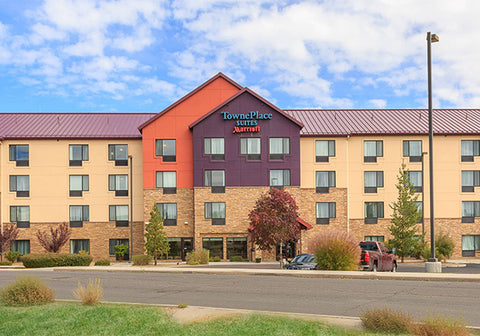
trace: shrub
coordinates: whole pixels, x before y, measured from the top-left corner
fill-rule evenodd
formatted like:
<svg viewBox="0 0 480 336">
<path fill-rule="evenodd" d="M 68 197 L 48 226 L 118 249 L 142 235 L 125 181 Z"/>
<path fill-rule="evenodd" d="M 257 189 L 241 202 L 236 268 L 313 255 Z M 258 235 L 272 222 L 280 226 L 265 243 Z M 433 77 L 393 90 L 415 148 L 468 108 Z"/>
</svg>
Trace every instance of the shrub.
<svg viewBox="0 0 480 336">
<path fill-rule="evenodd" d="M 83 304 L 90 305 L 94 305 L 98 303 L 103 297 L 103 290 L 100 279 L 94 279 L 96 280 L 89 279 L 88 283 L 86 287 L 82 286 L 80 282 L 78 283 L 78 287 L 73 293 L 74 297 L 80 300 Z"/>
<path fill-rule="evenodd" d="M 240 256 L 232 256 L 230 259 L 231 262 L 242 262 L 245 260 Z"/>
<path fill-rule="evenodd" d="M 186 263 L 190 265 L 207 264 L 208 264 L 209 260 L 209 250 L 203 249 L 198 249 L 187 254 L 186 257 Z"/>
<path fill-rule="evenodd" d="M 436 236 L 435 243 L 437 256 L 441 259 L 445 260 L 450 258 L 453 252 L 455 245 L 453 240 L 448 234 L 441 232 Z"/>
<path fill-rule="evenodd" d="M 17 251 L 8 251 L 5 255 L 6 259 L 13 263 L 20 257 L 21 253 Z"/>
<path fill-rule="evenodd" d="M 0 266 L 11 266 L 12 264 L 12 262 L 10 261 L 1 261 L 0 264 Z"/>
<path fill-rule="evenodd" d="M 78 253 L 79 255 L 84 256 L 88 256 L 89 254 L 89 252 L 84 250 L 80 250 Z"/>
<path fill-rule="evenodd" d="M 47 253 L 41 254 L 27 254 L 21 257 L 22 262 L 26 268 L 58 267 L 61 266 L 89 266 L 93 258 L 88 255 L 84 256 L 77 254 L 69 254 Z"/>
<path fill-rule="evenodd" d="M 97 260 L 94 265 L 97 266 L 109 266 L 111 264 L 109 260 L 105 259 L 100 259 L 102 260 Z"/>
<path fill-rule="evenodd" d="M 214 256 L 216 257 L 211 257 L 209 258 L 209 262 L 220 262 L 221 260 L 219 256 Z"/>
<path fill-rule="evenodd" d="M 334 230 L 327 230 L 329 231 L 320 232 L 312 241 L 310 248 L 314 252 L 317 262 L 317 269 L 326 270 L 357 270 L 360 261 L 361 253 L 359 242 L 346 232 Z"/>
<path fill-rule="evenodd" d="M 132 257 L 133 265 L 147 265 L 151 262 L 152 258 L 150 255 L 145 255 L 141 254 L 143 255 L 133 255 Z"/>
<path fill-rule="evenodd" d="M 430 316 L 426 318 L 419 324 L 415 326 L 413 333 L 420 336 L 465 336 L 470 335 L 466 327 L 465 321 L 462 319 L 452 319 L 445 317 L 441 315 L 435 316 Z"/>
<path fill-rule="evenodd" d="M 363 311 L 360 317 L 363 327 L 369 330 L 385 332 L 404 333 L 409 333 L 415 325 L 413 318 L 409 315 L 396 311 L 386 308 L 381 309 L 379 308 Z"/>
<path fill-rule="evenodd" d="M 0 300 L 7 305 L 22 305 L 43 304 L 55 301 L 54 300 L 54 291 L 46 285 L 38 278 L 26 276 L 23 276 L 18 278 L 12 283 L 6 286 L 0 293 Z"/>
<path fill-rule="evenodd" d="M 128 249 L 128 245 L 124 244 L 119 244 L 121 245 L 115 245 L 114 248 L 114 253 L 116 257 L 120 260 L 123 259 L 124 255 L 126 254 Z"/>
<path fill-rule="evenodd" d="M 431 248 L 428 246 L 422 249 L 421 257 L 426 261 L 427 260 L 431 257 Z"/>
</svg>

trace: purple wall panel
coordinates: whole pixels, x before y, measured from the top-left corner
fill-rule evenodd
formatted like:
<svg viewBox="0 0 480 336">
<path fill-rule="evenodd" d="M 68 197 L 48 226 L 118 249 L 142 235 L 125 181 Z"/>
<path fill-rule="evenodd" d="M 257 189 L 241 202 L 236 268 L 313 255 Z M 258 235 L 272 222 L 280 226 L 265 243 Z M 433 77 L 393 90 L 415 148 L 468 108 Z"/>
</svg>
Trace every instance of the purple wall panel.
<svg viewBox="0 0 480 336">
<path fill-rule="evenodd" d="M 300 186 L 300 127 L 284 116 L 247 92 L 245 92 L 227 105 L 222 107 L 193 127 L 193 146 L 194 186 L 199 187 L 204 186 L 204 171 L 211 169 L 225 170 L 225 178 L 226 186 L 269 186 L 269 169 L 289 169 L 291 177 L 291 186 Z M 226 111 L 232 114 L 245 114 L 255 111 L 264 114 L 272 114 L 272 120 L 257 120 L 261 132 L 251 133 L 232 133 L 236 124 L 236 120 L 224 120 L 224 116 L 221 112 Z M 283 161 L 269 160 L 269 137 L 290 137 L 290 154 L 285 156 Z M 212 161 L 209 155 L 204 155 L 204 141 L 205 137 L 223 137 L 225 141 L 225 161 Z M 246 155 L 240 155 L 240 137 L 248 137 L 261 138 L 261 161 L 248 161 Z"/>
</svg>

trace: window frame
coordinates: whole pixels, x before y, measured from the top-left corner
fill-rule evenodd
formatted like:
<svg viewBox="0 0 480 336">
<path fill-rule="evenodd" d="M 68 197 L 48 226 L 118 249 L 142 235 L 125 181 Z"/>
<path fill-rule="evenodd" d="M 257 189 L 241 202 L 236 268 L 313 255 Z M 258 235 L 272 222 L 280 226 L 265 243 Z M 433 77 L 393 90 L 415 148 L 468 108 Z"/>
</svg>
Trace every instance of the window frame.
<svg viewBox="0 0 480 336">
<path fill-rule="evenodd" d="M 162 157 L 162 161 L 165 162 L 176 162 L 176 139 L 155 139 L 155 156 L 158 157 Z M 167 155 L 164 154 L 164 147 L 168 147 L 166 144 L 168 143 L 173 143 L 173 147 L 174 155 L 169 154 Z"/>
<path fill-rule="evenodd" d="M 473 192 L 475 191 L 475 187 L 479 187 L 480 185 L 480 171 L 478 170 L 462 170 L 461 173 L 462 182 L 461 183 L 462 192 Z M 464 174 L 466 174 L 467 173 L 472 173 L 472 175 L 473 175 L 471 179 L 473 183 L 471 184 L 466 184 L 464 180 Z"/>
<path fill-rule="evenodd" d="M 89 220 L 89 206 L 87 205 L 69 205 L 69 219 L 70 227 L 83 227 L 83 222 L 88 222 Z M 82 213 L 81 220 L 72 220 L 72 209 L 74 206 L 75 208 L 80 207 Z"/>
<path fill-rule="evenodd" d="M 128 227 L 129 225 L 129 205 L 109 205 L 109 221 L 111 222 L 115 222 L 116 227 Z M 118 219 L 117 212 L 117 208 L 120 207 L 126 207 L 127 209 L 127 219 Z"/>
<path fill-rule="evenodd" d="M 209 255 L 211 258 L 219 256 L 222 261 L 224 258 L 224 253 L 223 249 L 224 241 L 223 237 L 203 237 L 202 240 L 202 248 L 209 250 Z M 212 250 L 205 246 L 205 245 L 209 245 L 204 243 L 208 242 L 220 242 L 221 240 L 221 248 L 218 248 L 219 246 L 214 250 Z M 216 253 L 217 249 L 219 253 Z"/>
<path fill-rule="evenodd" d="M 316 216 L 316 224 L 330 224 L 330 219 L 335 218 L 336 218 L 336 202 L 316 202 L 315 208 Z M 327 207 L 328 217 L 319 217 L 319 205 L 326 205 Z"/>
<path fill-rule="evenodd" d="M 14 192 L 16 193 L 16 197 L 30 197 L 30 182 L 29 175 L 9 175 L 9 190 L 10 192 Z M 27 179 L 27 190 L 17 190 L 19 189 L 18 180 L 19 177 L 23 178 L 26 177 Z"/>
<path fill-rule="evenodd" d="M 379 157 L 383 157 L 383 140 L 364 140 L 363 144 L 364 162 L 367 163 L 373 163 L 377 162 L 377 158 Z M 370 156 L 365 155 L 367 151 L 366 145 L 370 143 L 375 143 L 375 156 Z"/>
<path fill-rule="evenodd" d="M 69 166 L 81 166 L 83 165 L 83 161 L 88 161 L 89 159 L 89 148 L 88 144 L 69 144 Z M 73 149 L 75 147 L 80 147 L 81 155 L 81 159 L 71 158 L 74 156 Z"/>
<path fill-rule="evenodd" d="M 329 162 L 329 158 L 331 157 L 335 157 L 336 155 L 336 145 L 335 140 L 315 140 L 315 162 Z M 327 155 L 317 155 L 319 151 L 318 147 L 320 143 L 324 143 L 322 142 L 327 142 Z"/>
<path fill-rule="evenodd" d="M 480 156 L 480 140 L 461 140 L 461 162 L 474 162 L 474 157 L 476 156 Z M 472 142 L 472 154 L 464 154 L 463 149 L 464 148 L 463 144 L 467 142 Z"/>
<path fill-rule="evenodd" d="M 315 174 L 315 183 L 316 193 L 329 193 L 330 189 L 331 188 L 335 188 L 336 186 L 336 171 L 316 171 Z M 328 186 L 320 186 L 318 182 L 322 179 L 319 178 L 319 174 L 324 174 L 326 173 L 327 175 L 327 182 Z"/>
<path fill-rule="evenodd" d="M 75 175 L 71 174 L 73 175 L 69 175 L 69 196 L 72 197 L 82 197 L 84 191 L 89 191 L 89 175 Z M 72 178 L 81 178 L 81 189 L 72 189 Z"/>
<path fill-rule="evenodd" d="M 290 138 L 288 137 L 270 137 L 269 140 L 269 159 L 272 160 L 280 160 L 278 161 L 284 160 L 285 155 L 290 155 Z M 276 141 L 274 140 L 280 140 L 282 149 L 281 153 L 272 153 L 272 141 Z"/>
<path fill-rule="evenodd" d="M 108 177 L 108 190 L 111 191 L 115 191 L 115 196 L 128 196 L 129 192 L 129 187 L 128 174 L 109 174 Z M 126 189 L 117 189 L 118 180 L 116 180 L 123 177 L 126 178 Z"/>
<path fill-rule="evenodd" d="M 30 206 L 28 205 L 14 205 L 10 206 L 10 222 L 15 223 L 16 223 L 18 229 L 19 228 L 30 228 Z M 24 220 L 18 221 L 19 213 L 20 208 L 24 208 L 27 210 L 28 220 Z"/>
<path fill-rule="evenodd" d="M 384 218 L 384 202 L 364 202 L 364 223 L 367 224 L 377 224 L 379 218 Z M 367 217 L 368 211 L 367 207 L 370 205 L 375 205 L 375 211 L 378 215 L 375 217 Z"/>
<path fill-rule="evenodd" d="M 177 192 L 177 176 L 176 171 L 156 171 L 156 176 L 155 174 L 156 182 L 156 188 L 161 188 L 163 192 L 163 194 L 176 194 Z M 175 176 L 175 183 L 173 187 L 171 186 L 165 187 L 165 180 L 164 175 L 165 173 L 170 174 L 174 174 Z M 161 176 L 161 178 L 158 177 Z"/>
<path fill-rule="evenodd" d="M 225 138 L 221 137 L 205 137 L 204 140 L 204 155 L 208 155 L 212 161 L 224 161 L 225 159 Z M 213 143 L 211 143 L 215 140 L 221 140 L 222 142 L 222 149 L 220 153 L 213 153 L 212 149 L 214 148 Z"/>
<path fill-rule="evenodd" d="M 211 224 L 214 225 L 225 225 L 226 223 L 226 202 L 205 202 L 204 205 L 204 215 L 206 220 L 211 220 Z M 219 205 L 223 205 L 223 209 L 219 209 L 221 211 L 223 210 L 223 217 L 213 217 L 213 206 L 214 204 Z"/>
<path fill-rule="evenodd" d="M 108 159 L 109 161 L 113 161 L 115 162 L 115 166 L 128 166 L 128 144 L 109 144 L 108 147 Z M 117 158 L 117 147 L 122 148 L 120 147 L 125 147 L 126 151 L 125 158 Z M 118 151 L 122 152 L 122 149 L 118 149 Z"/>
<path fill-rule="evenodd" d="M 163 221 L 163 226 L 175 226 L 177 225 L 178 211 L 177 203 L 170 203 L 164 202 L 166 203 L 156 203 L 158 209 L 162 217 Z M 164 209 L 168 206 L 174 206 L 175 208 L 175 218 L 165 218 L 164 216 L 166 209 Z"/>
<path fill-rule="evenodd" d="M 423 145 L 422 140 L 403 140 L 403 157 L 407 157 L 409 158 L 409 162 L 422 162 Z M 411 142 L 419 142 L 420 144 L 420 156 L 415 155 L 411 155 Z"/>
<path fill-rule="evenodd" d="M 242 155 L 246 155 L 248 161 L 261 161 L 262 147 L 261 137 L 241 137 L 240 140 L 240 154 Z M 250 147 L 249 143 L 251 142 L 254 141 L 258 142 L 258 146 L 259 152 L 257 153 L 250 153 L 249 149 Z"/>
<path fill-rule="evenodd" d="M 129 251 L 130 247 L 129 240 L 128 238 L 110 238 L 109 241 L 109 255 L 111 256 L 115 256 L 114 249 L 115 246 L 122 245 L 127 245 L 128 247 L 123 260 L 128 260 L 129 258 Z"/>
<path fill-rule="evenodd" d="M 9 161 L 15 162 L 16 167 L 28 167 L 29 165 L 29 144 L 12 144 L 10 145 L 9 146 Z M 26 149 L 27 159 L 20 159 L 18 158 L 19 154 L 17 147 L 26 147 Z"/>
<path fill-rule="evenodd" d="M 475 219 L 476 217 L 480 217 L 480 201 L 462 201 L 462 223 L 475 223 Z M 464 205 L 468 204 L 466 203 L 473 203 L 472 206 L 473 212 L 473 216 L 465 216 L 465 210 Z"/>
<path fill-rule="evenodd" d="M 206 187 L 210 187 L 212 193 L 225 193 L 226 177 L 225 170 L 219 169 L 206 169 L 204 172 L 204 186 Z M 221 185 L 213 184 L 213 175 L 219 173 L 221 172 L 223 176 L 222 181 L 223 179 L 223 184 Z"/>
<path fill-rule="evenodd" d="M 408 171 L 408 177 L 414 188 L 416 192 L 422 192 L 423 190 L 423 180 L 422 171 L 410 171 L 412 170 Z M 412 179 L 410 177 L 412 173 L 421 175 L 420 176 L 420 181 L 421 185 L 420 186 L 416 185 Z"/>
<path fill-rule="evenodd" d="M 79 251 L 83 251 L 81 250 L 77 250 L 76 253 L 73 245 L 77 243 L 82 243 L 80 242 L 86 243 L 88 249 L 82 250 L 90 253 L 90 239 L 70 239 L 70 253 L 73 254 L 79 254 Z"/>
<path fill-rule="evenodd" d="M 364 193 L 376 193 L 378 192 L 378 188 L 383 188 L 384 186 L 384 172 L 382 171 L 364 171 Z M 375 185 L 373 186 L 367 185 L 367 174 L 375 174 Z"/>
<path fill-rule="evenodd" d="M 281 189 L 282 189 L 287 186 L 291 186 L 291 174 L 290 169 L 270 169 L 269 172 L 269 183 L 270 187 Z M 272 173 L 275 172 L 279 172 L 281 175 L 282 179 L 281 184 L 272 184 Z"/>
</svg>

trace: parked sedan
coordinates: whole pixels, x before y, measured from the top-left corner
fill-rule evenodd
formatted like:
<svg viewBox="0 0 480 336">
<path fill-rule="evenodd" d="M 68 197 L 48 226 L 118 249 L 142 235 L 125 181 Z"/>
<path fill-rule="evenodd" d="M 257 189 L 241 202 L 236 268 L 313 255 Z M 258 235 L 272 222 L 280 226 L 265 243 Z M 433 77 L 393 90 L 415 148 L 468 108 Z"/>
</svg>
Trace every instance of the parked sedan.
<svg viewBox="0 0 480 336">
<path fill-rule="evenodd" d="M 290 263 L 284 267 L 285 269 L 300 270 L 312 270 L 316 268 L 317 264 L 315 260 L 315 256 L 312 254 L 300 254 L 290 261 Z"/>
</svg>

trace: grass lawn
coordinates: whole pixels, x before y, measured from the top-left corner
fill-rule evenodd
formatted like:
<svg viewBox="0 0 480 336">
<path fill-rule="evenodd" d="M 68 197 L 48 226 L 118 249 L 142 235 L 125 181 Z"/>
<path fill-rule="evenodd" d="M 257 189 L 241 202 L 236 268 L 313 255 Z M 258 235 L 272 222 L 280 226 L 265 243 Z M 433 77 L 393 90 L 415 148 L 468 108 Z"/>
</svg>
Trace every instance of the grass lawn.
<svg viewBox="0 0 480 336">
<path fill-rule="evenodd" d="M 57 303 L 48 305 L 23 307 L 12 307 L 0 306 L 0 336 L 17 335 L 50 335 L 150 335 L 227 335 L 244 336 L 261 335 L 328 335 L 377 335 L 342 329 L 317 322 L 286 318 L 260 315 L 233 316 L 186 324 L 180 324 L 171 319 L 164 309 L 152 307 L 101 304 L 96 306 L 87 306 L 76 303 Z"/>
</svg>

